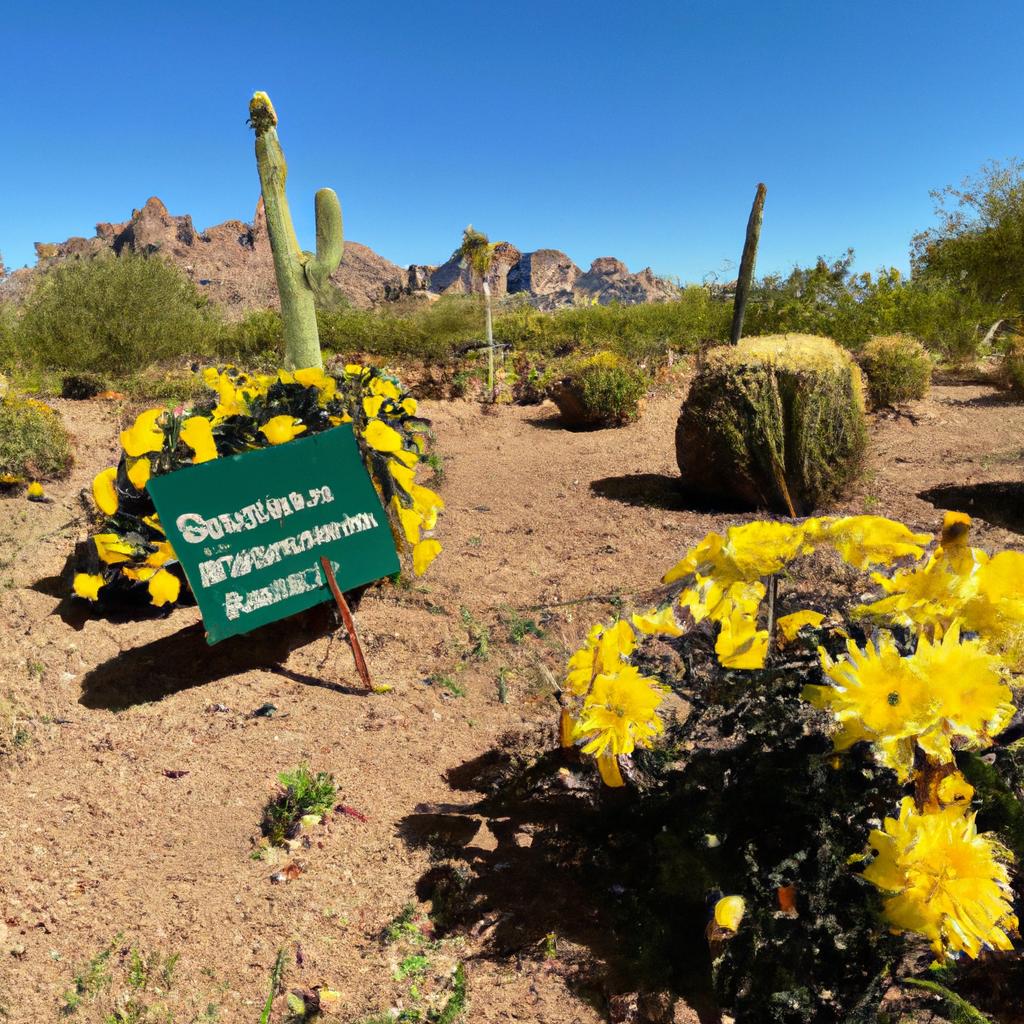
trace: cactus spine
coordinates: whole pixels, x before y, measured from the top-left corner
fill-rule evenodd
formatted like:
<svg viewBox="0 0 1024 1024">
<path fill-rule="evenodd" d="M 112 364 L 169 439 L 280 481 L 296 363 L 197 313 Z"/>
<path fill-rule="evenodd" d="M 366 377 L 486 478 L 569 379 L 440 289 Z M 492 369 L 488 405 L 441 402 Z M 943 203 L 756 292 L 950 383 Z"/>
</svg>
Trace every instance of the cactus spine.
<svg viewBox="0 0 1024 1024">
<path fill-rule="evenodd" d="M 336 193 L 330 188 L 320 189 L 315 195 L 316 255 L 300 249 L 291 218 L 286 192 L 287 165 L 276 131 L 277 117 L 269 97 L 263 92 L 255 92 L 249 106 L 249 123 L 255 132 L 255 151 L 281 305 L 285 343 L 285 365 L 291 369 L 321 367 L 322 363 L 315 309 L 315 298 L 330 296 L 330 275 L 340 264 L 344 246 L 341 208 Z"/>
</svg>

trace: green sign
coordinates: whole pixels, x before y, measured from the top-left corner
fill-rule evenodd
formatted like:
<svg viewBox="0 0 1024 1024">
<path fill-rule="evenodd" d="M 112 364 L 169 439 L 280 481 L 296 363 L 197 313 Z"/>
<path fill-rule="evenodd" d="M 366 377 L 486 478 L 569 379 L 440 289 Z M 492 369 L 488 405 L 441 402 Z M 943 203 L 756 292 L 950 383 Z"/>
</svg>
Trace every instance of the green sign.
<svg viewBox="0 0 1024 1024">
<path fill-rule="evenodd" d="M 319 558 L 327 555 L 342 592 L 399 571 L 400 565 L 388 519 L 360 456 L 351 425 L 344 425 L 281 445 L 217 459 L 148 480 L 148 487 L 163 527 L 197 599 L 210 643 L 243 633 L 332 599 Z"/>
</svg>

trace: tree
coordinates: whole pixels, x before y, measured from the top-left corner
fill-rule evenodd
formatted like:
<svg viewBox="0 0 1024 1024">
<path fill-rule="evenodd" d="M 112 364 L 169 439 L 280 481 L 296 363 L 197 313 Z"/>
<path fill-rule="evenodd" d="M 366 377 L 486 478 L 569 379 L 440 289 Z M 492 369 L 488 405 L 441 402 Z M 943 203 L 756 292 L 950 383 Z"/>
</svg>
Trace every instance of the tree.
<svg viewBox="0 0 1024 1024">
<path fill-rule="evenodd" d="M 959 188 L 951 186 L 932 192 L 938 224 L 913 236 L 911 257 L 914 276 L 936 280 L 965 291 L 973 291 L 982 302 L 998 306 L 1005 316 L 1017 316 L 1024 312 L 1024 161 L 1013 157 L 1005 163 L 993 161 L 983 166 L 976 177 L 964 179 Z"/>
<path fill-rule="evenodd" d="M 490 287 L 488 279 L 495 249 L 502 243 L 490 243 L 487 235 L 475 230 L 472 225 L 468 225 L 464 231 L 461 245 L 452 256 L 460 260 L 463 265 L 469 268 L 472 278 L 480 279 L 485 300 L 486 336 L 488 355 L 488 368 L 487 389 L 489 397 L 493 402 L 495 393 L 494 376 L 494 349 Z"/>
</svg>

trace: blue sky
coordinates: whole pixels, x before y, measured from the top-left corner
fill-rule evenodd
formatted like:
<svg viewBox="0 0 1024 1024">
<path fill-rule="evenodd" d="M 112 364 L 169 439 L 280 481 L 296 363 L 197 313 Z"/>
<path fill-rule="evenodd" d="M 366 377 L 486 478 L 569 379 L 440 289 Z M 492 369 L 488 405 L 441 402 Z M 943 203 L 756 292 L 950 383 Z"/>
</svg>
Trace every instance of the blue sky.
<svg viewBox="0 0 1024 1024">
<path fill-rule="evenodd" d="M 1015 3 L 887 2 L 661 2 L 377 3 L 99 2 L 12 4 L 0 21 L 0 67 L 4 76 L 3 149 L 0 165 L 0 249 L 10 269 L 35 261 L 32 243 L 93 234 L 96 221 L 124 220 L 151 195 L 160 195 L 172 213 L 191 213 L 198 228 L 230 218 L 250 219 L 259 193 L 250 132 L 245 125 L 248 97 L 258 88 L 272 95 L 290 168 L 289 195 L 300 238 L 311 249 L 313 192 L 329 184 L 341 195 L 347 234 L 400 264 L 438 262 L 450 255 L 466 222 L 522 248 L 559 247 L 584 267 L 601 254 L 691 281 L 737 261 L 756 182 L 769 186 L 758 273 L 778 271 L 855 247 L 859 269 L 906 265 L 910 236 L 932 221 L 930 189 L 958 181 L 989 159 L 1022 155 L 1019 53 L 1024 42 L 1024 19 Z"/>
</svg>

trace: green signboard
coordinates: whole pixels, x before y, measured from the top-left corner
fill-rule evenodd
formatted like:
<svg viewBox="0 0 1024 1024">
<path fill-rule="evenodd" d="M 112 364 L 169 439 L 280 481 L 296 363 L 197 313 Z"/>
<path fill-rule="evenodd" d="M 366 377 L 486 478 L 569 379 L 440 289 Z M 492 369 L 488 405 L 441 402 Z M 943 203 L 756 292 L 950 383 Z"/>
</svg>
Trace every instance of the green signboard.
<svg viewBox="0 0 1024 1024">
<path fill-rule="evenodd" d="M 211 644 L 232 635 L 245 633 L 333 598 L 319 558 L 328 557 L 342 592 L 399 571 L 400 564 L 387 516 L 360 456 L 351 425 L 344 425 L 281 445 L 217 459 L 148 480 L 148 486 L 161 522 L 197 599 Z"/>
</svg>

